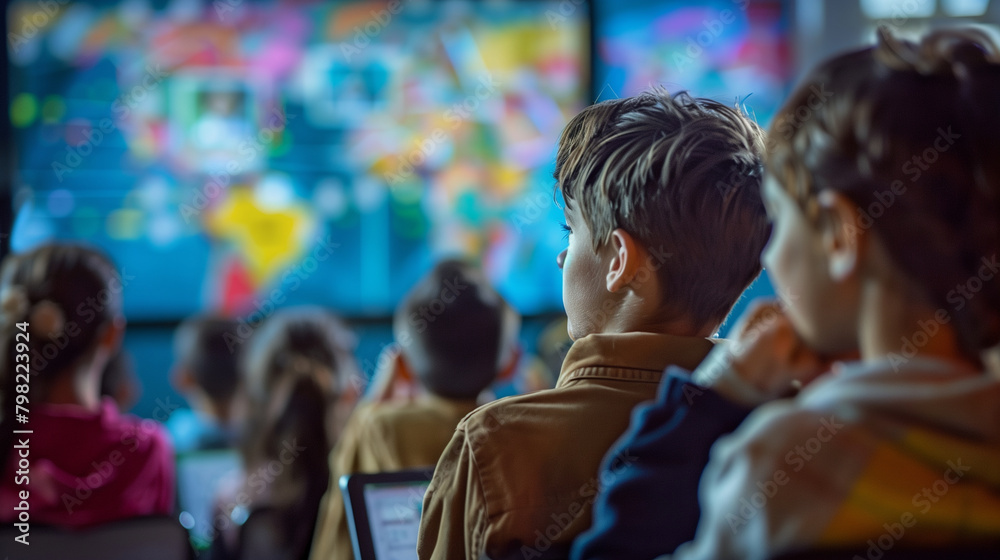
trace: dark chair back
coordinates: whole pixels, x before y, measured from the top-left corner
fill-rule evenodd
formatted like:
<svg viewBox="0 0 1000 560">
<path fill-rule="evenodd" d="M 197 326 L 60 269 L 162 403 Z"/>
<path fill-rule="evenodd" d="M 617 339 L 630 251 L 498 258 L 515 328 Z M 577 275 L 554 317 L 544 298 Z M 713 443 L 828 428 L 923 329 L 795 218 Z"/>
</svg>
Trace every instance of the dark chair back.
<svg viewBox="0 0 1000 560">
<path fill-rule="evenodd" d="M 1000 559 L 1000 541 L 979 544 L 944 547 L 907 548 L 903 542 L 895 542 L 886 550 L 876 544 L 834 549 L 809 550 L 775 556 L 771 560 L 931 560 L 975 560 Z"/>
<path fill-rule="evenodd" d="M 32 526 L 28 535 L 29 546 L 25 546 L 12 540 L 21 533 L 10 525 L 0 528 L 0 538 L 4 543 L 4 550 L 8 550 L 12 560 L 50 560 L 64 558 L 79 560 L 192 560 L 193 554 L 187 531 L 172 517 L 162 516 L 147 516 L 119 521 L 84 530 L 69 530 L 50 527 Z"/>
</svg>

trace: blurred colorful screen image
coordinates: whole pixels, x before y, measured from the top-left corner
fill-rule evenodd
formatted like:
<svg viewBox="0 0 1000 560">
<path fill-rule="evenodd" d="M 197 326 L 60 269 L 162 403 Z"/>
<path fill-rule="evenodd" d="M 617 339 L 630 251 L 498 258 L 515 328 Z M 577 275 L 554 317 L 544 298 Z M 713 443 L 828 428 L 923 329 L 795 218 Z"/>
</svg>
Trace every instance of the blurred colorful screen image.
<svg viewBox="0 0 1000 560">
<path fill-rule="evenodd" d="M 105 248 L 129 277 L 125 309 L 131 318 L 174 319 L 204 308 L 243 313 L 267 307 L 309 302 L 327 305 L 347 315 L 384 316 L 435 259 L 460 254 L 482 262 L 487 274 L 523 313 L 541 313 L 561 308 L 560 273 L 553 260 L 563 244 L 551 177 L 559 134 L 567 121 L 590 102 L 590 20 L 586 2 L 567 12 L 555 1 L 342 2 L 127 0 L 59 3 L 44 13 L 37 2 L 13 2 L 8 9 L 11 103 L 17 158 L 13 250 L 23 250 L 52 239 L 80 240 Z"/>
<path fill-rule="evenodd" d="M 763 125 L 767 125 L 786 94 L 791 70 L 791 47 L 788 2 L 780 0 L 709 0 L 698 2 L 671 0 L 653 3 L 640 0 L 620 0 L 613 3 L 600 2 L 595 5 L 596 65 L 594 86 L 600 100 L 636 94 L 652 85 L 662 85 L 671 91 L 686 90 L 699 97 L 707 97 L 732 104 L 739 102 Z"/>
</svg>

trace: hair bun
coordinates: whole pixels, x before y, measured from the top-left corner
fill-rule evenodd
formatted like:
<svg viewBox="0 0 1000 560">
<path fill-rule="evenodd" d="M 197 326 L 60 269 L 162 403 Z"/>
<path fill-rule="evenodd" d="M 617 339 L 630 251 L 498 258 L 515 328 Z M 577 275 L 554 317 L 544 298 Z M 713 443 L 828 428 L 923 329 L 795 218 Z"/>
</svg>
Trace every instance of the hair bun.
<svg viewBox="0 0 1000 560">
<path fill-rule="evenodd" d="M 980 29 L 972 28 L 938 30 L 925 36 L 917 43 L 895 36 L 887 26 L 879 26 L 877 36 L 876 58 L 893 70 L 916 72 L 924 76 L 950 74 L 959 79 L 969 79 L 970 70 L 1000 63 L 1000 50 L 987 33 Z"/>
<path fill-rule="evenodd" d="M 62 334 L 65 327 L 65 315 L 60 307 L 55 303 L 49 300 L 42 300 L 33 307 L 30 314 L 29 321 L 31 325 L 31 330 L 43 336 L 53 339 Z"/>
<path fill-rule="evenodd" d="M 21 286 L 7 286 L 0 293 L 0 311 L 8 321 L 12 318 L 15 321 L 20 321 L 28 312 L 30 305 L 26 292 Z"/>
</svg>

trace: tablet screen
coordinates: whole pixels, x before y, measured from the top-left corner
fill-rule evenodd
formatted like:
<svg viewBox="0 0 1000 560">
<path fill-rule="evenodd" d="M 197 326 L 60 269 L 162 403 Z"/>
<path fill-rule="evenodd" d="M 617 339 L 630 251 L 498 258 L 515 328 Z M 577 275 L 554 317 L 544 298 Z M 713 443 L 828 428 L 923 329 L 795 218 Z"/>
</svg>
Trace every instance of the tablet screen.
<svg viewBox="0 0 1000 560">
<path fill-rule="evenodd" d="M 417 538 L 424 494 L 429 484 L 429 480 L 413 482 L 385 483 L 366 484 L 363 491 L 375 553 L 376 560 L 416 560 Z"/>
<path fill-rule="evenodd" d="M 242 463 L 239 453 L 234 450 L 214 450 L 188 453 L 177 457 L 177 476 L 178 498 L 181 514 L 180 520 L 182 525 L 189 530 L 194 545 L 198 548 L 208 547 L 212 539 L 213 531 L 212 513 L 214 501 L 221 487 L 232 480 L 242 481 Z"/>
</svg>

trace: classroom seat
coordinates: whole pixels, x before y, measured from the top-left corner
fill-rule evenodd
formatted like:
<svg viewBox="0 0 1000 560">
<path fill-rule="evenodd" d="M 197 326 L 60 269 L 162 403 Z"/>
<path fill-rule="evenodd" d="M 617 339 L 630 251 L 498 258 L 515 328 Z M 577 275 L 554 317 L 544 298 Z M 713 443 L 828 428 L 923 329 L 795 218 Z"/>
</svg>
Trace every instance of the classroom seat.
<svg viewBox="0 0 1000 560">
<path fill-rule="evenodd" d="M 284 511 L 268 506 L 253 508 L 239 529 L 238 549 L 234 551 L 225 550 L 220 541 L 214 542 L 209 555 L 210 560 L 303 560 L 308 558 L 312 541 L 315 520 L 304 524 L 299 524 L 290 544 L 286 541 L 280 530 L 286 521 Z"/>
<path fill-rule="evenodd" d="M 12 540 L 21 533 L 11 525 L 0 528 L 0 538 L 5 544 L 4 549 L 9 552 L 11 560 L 49 560 L 70 558 L 77 560 L 190 560 L 194 557 L 187 531 L 171 516 L 145 516 L 119 521 L 83 530 L 70 530 L 32 524 L 28 538 L 30 544 L 25 546 Z"/>
<path fill-rule="evenodd" d="M 900 543 L 885 550 L 862 545 L 849 548 L 810 550 L 795 552 L 772 557 L 772 560 L 925 560 L 977 560 L 1000 559 L 1000 541 L 979 544 L 942 547 L 907 548 Z"/>
</svg>

